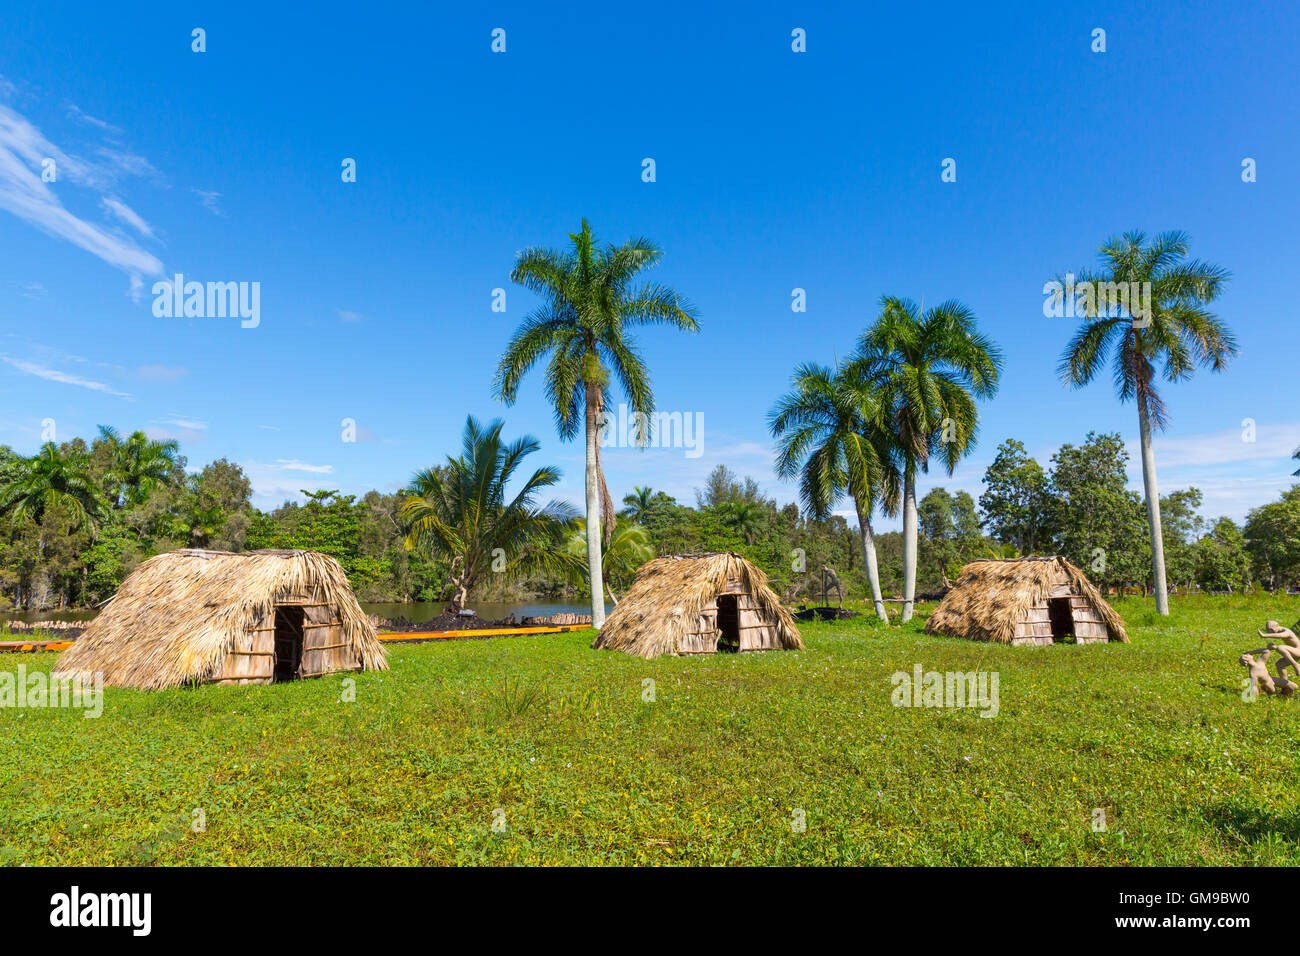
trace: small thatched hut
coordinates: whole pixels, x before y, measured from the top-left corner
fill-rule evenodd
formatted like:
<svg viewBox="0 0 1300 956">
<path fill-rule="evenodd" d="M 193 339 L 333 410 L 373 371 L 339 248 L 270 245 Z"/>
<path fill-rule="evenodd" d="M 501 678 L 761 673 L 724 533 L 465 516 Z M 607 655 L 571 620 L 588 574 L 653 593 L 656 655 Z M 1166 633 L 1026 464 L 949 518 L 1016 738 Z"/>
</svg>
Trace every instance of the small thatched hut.
<svg viewBox="0 0 1300 956">
<path fill-rule="evenodd" d="M 357 603 L 341 565 L 333 557 L 310 551 L 268 550 L 239 553 L 186 549 L 151 557 L 134 570 L 80 638 L 58 658 L 56 672 L 102 673 L 105 685 L 157 690 L 192 682 L 267 683 L 363 669 L 387 669 L 386 656 L 369 619 Z"/>
<path fill-rule="evenodd" d="M 592 646 L 623 651 L 636 656 L 650 658 L 664 654 L 684 654 L 775 649 L 802 649 L 803 645 L 793 618 L 767 583 L 765 574 L 751 562 L 730 552 L 701 555 L 661 557 L 646 563 L 638 571 L 633 585 L 609 616 Z"/>
<path fill-rule="evenodd" d="M 1129 642 L 1123 622 L 1081 570 L 1060 557 L 1031 557 L 1008 560 L 982 560 L 965 565 L 957 582 L 930 617 L 925 628 L 927 633 L 1017 645 L 1047 645 L 1064 641 L 1072 635 L 1076 643 Z"/>
</svg>

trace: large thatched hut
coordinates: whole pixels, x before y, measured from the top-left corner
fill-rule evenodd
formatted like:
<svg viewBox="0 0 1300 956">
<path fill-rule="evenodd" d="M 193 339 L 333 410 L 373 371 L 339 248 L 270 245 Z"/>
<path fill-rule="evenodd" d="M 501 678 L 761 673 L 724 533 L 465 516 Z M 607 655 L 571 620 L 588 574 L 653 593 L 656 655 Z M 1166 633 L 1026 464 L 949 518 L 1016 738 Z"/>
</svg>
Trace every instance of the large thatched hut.
<svg viewBox="0 0 1300 956">
<path fill-rule="evenodd" d="M 650 658 L 664 654 L 685 654 L 803 648 L 794 620 L 767 583 L 765 574 L 751 562 L 730 552 L 699 555 L 662 557 L 642 565 L 625 597 L 610 614 L 592 646 L 623 651 L 636 656 Z"/>
<path fill-rule="evenodd" d="M 367 616 L 360 607 L 337 559 L 314 551 L 268 550 L 240 553 L 187 549 L 151 557 L 136 568 L 80 638 L 58 658 L 58 672 L 101 672 L 107 685 L 159 690 L 192 682 L 267 683 L 363 669 L 387 669 L 386 655 Z"/>
<path fill-rule="evenodd" d="M 1072 636 L 1076 643 L 1129 642 L 1123 622 L 1081 570 L 1061 557 L 1028 557 L 1019 559 L 974 561 L 964 567 L 958 580 L 927 621 L 925 632 L 1014 645 L 1048 645 L 1067 641 Z"/>
</svg>

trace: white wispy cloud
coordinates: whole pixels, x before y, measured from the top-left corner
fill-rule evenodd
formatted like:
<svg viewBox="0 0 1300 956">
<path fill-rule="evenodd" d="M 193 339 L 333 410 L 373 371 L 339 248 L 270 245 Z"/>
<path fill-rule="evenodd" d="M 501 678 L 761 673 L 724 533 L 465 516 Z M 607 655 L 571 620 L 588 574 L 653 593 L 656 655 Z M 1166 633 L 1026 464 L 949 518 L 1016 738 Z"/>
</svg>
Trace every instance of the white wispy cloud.
<svg viewBox="0 0 1300 956">
<path fill-rule="evenodd" d="M 20 296 L 36 301 L 43 301 L 49 298 L 49 290 L 44 287 L 42 283 L 33 281 L 27 282 L 18 281 L 7 283 L 11 286 L 16 288 Z"/>
<path fill-rule="evenodd" d="M 172 425 L 177 427 L 195 431 L 202 431 L 208 429 L 208 423 L 194 419 L 177 415 L 174 412 L 171 416 L 160 420 L 162 424 Z"/>
<path fill-rule="evenodd" d="M 260 508 L 273 507 L 287 500 L 303 501 L 302 486 L 312 487 L 310 474 L 330 474 L 334 470 L 332 465 L 311 465 L 294 459 L 280 459 L 273 463 L 254 461 L 244 461 L 239 464 L 251 483 L 253 503 Z"/>
<path fill-rule="evenodd" d="M 191 192 L 198 196 L 202 205 L 209 211 L 218 216 L 225 216 L 221 208 L 219 202 L 222 194 L 215 191 L 204 190 L 192 187 Z"/>
<path fill-rule="evenodd" d="M 103 120 L 97 118 L 86 113 L 74 104 L 68 103 L 68 115 L 82 122 L 106 131 L 118 134 L 122 133 L 121 129 Z"/>
<path fill-rule="evenodd" d="M 352 310 L 340 309 L 335 310 L 341 320 L 345 322 L 358 322 L 365 318 L 361 313 Z"/>
<path fill-rule="evenodd" d="M 188 443 L 200 440 L 205 437 L 203 432 L 183 429 L 176 430 L 152 424 L 148 424 L 143 430 L 147 438 L 153 441 L 176 441 L 182 443 Z"/>
<path fill-rule="evenodd" d="M 55 369 L 30 361 L 15 359 L 8 356 L 0 355 L 0 360 L 21 372 L 49 381 L 89 389 L 133 401 L 131 394 L 116 389 L 104 383 L 92 380 Z"/>
<path fill-rule="evenodd" d="M 141 235 L 151 239 L 156 238 L 150 226 L 131 208 L 115 197 L 104 197 L 102 201 L 103 207 L 121 221 L 132 228 Z"/>
<path fill-rule="evenodd" d="M 1254 423 L 1253 428 L 1248 425 L 1215 433 L 1172 437 L 1159 435 L 1152 440 L 1158 466 L 1165 468 L 1243 463 L 1288 458 L 1300 444 L 1300 423 Z M 1140 447 L 1135 439 L 1127 443 L 1127 450 L 1134 459 L 1139 459 Z"/>
<path fill-rule="evenodd" d="M 156 419 L 144 428 L 145 432 L 150 439 L 159 441 L 174 440 L 185 443 L 203 440 L 206 436 L 209 423 L 176 413 L 171 413 L 166 417 Z"/>
<path fill-rule="evenodd" d="M 136 368 L 136 375 L 143 380 L 158 382 L 174 382 L 189 374 L 189 370 L 184 367 L 171 367 L 160 365 L 143 365 Z"/>
<path fill-rule="evenodd" d="M 70 242 L 131 276 L 133 287 L 138 287 L 141 275 L 159 275 L 163 270 L 161 261 L 125 234 L 109 230 L 79 217 L 67 209 L 41 174 L 46 161 L 52 161 L 57 183 L 69 182 L 99 193 L 102 204 L 109 208 L 110 189 L 120 175 L 137 175 L 141 168 L 139 158 L 110 149 L 100 151 L 103 163 L 89 162 L 67 153 L 51 142 L 27 119 L 9 107 L 0 104 L 0 208 L 52 236 Z"/>
<path fill-rule="evenodd" d="M 276 459 L 275 466 L 284 471 L 298 471 L 317 474 L 332 474 L 334 470 L 333 465 L 318 465 L 306 463 L 295 459 Z"/>
<path fill-rule="evenodd" d="M 113 179 L 128 177 L 147 177 L 161 179 L 160 173 L 146 158 L 115 145 L 97 147 L 93 152 L 98 159 L 96 166 Z"/>
</svg>

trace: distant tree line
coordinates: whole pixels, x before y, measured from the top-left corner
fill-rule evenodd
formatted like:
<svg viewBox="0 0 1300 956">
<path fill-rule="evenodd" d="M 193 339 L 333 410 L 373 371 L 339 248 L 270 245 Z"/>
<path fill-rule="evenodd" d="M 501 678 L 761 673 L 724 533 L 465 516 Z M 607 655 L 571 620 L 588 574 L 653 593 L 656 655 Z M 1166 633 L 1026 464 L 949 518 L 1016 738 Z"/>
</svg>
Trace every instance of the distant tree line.
<svg viewBox="0 0 1300 956">
<path fill-rule="evenodd" d="M 361 600 L 377 602 L 513 600 L 530 597 L 588 597 L 584 522 L 569 507 L 525 500 L 535 519 L 529 526 L 503 516 L 518 500 L 474 500 L 456 491 L 456 464 L 519 459 L 536 445 L 503 442 L 497 422 L 485 428 L 480 429 L 462 454 L 421 474 L 400 494 L 343 495 L 336 489 L 303 489 L 304 498 L 264 512 L 250 505 L 251 484 L 239 465 L 222 458 L 191 472 L 176 443 L 102 429 L 95 439 L 43 445 L 31 458 L 0 445 L 0 600 L 10 607 L 33 609 L 94 605 L 108 599 L 134 567 L 153 554 L 189 546 L 235 551 L 268 548 L 320 550 L 339 558 Z M 1081 445 L 1063 444 L 1044 469 L 1017 440 L 1003 441 L 984 476 L 981 494 L 933 487 L 917 504 L 919 593 L 942 589 L 971 559 L 1062 553 L 1104 587 L 1151 586 L 1151 554 L 1144 502 L 1127 484 L 1128 455 L 1118 434 L 1088 434 Z M 798 601 L 821 601 L 822 567 L 834 568 L 849 597 L 870 597 L 858 526 L 838 513 L 818 519 L 794 503 L 782 505 L 763 494 L 758 482 L 719 464 L 687 505 L 652 487 L 635 487 L 624 496 L 602 571 L 609 600 L 622 596 L 640 564 L 656 555 L 728 550 L 744 555 L 764 568 L 776 590 Z M 1161 496 L 1161 514 L 1168 577 L 1173 588 L 1239 592 L 1253 587 L 1284 588 L 1300 580 L 1300 489 L 1299 484 L 1273 502 L 1251 510 L 1243 527 L 1226 517 L 1208 520 L 1201 515 L 1202 495 L 1195 487 Z M 904 544 L 901 532 L 875 535 L 881 585 L 885 594 L 900 595 L 904 582 Z M 434 545 L 417 532 L 419 516 L 436 516 L 449 533 L 445 544 Z M 545 488 L 554 470 L 544 466 L 532 475 Z M 497 514 L 494 525 L 471 520 L 471 514 Z M 460 487 L 476 487 L 472 471 L 462 471 Z M 468 556 L 479 570 L 470 580 L 462 573 Z"/>
<path fill-rule="evenodd" d="M 994 542 L 1010 554 L 1061 554 L 1084 569 L 1096 583 L 1112 588 L 1133 584 L 1147 592 L 1152 586 L 1152 555 L 1147 512 L 1142 496 L 1127 488 L 1128 454 L 1119 435 L 1089 433 L 1083 445 L 1064 444 L 1051 458 L 1049 471 L 1027 454 L 1022 443 L 1011 439 L 1002 443 L 984 477 L 984 491 L 979 500 L 983 527 Z M 1208 522 L 1200 513 L 1202 494 L 1195 487 L 1160 496 L 1160 514 L 1168 583 L 1179 590 L 1242 591 L 1258 581 L 1270 589 L 1287 586 L 1300 577 L 1300 535 L 1287 528 L 1300 530 L 1300 489 L 1299 485 L 1278 502 L 1250 511 L 1244 529 L 1225 516 Z"/>
</svg>

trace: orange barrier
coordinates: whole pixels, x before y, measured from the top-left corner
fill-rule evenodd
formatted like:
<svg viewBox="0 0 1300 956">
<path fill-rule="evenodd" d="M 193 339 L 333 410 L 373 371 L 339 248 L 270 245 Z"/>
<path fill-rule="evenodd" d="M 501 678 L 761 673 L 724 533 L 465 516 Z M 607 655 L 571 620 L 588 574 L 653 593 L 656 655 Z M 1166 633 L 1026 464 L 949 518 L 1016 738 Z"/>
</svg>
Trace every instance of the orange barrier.
<svg viewBox="0 0 1300 956">
<path fill-rule="evenodd" d="M 419 641 L 473 637 L 509 636 L 543 634 L 553 634 L 587 629 L 590 625 L 556 625 L 558 626 L 496 629 L 468 629 L 425 632 L 397 632 L 379 633 L 380 642 Z M 63 650 L 71 646 L 73 641 L 55 640 L 0 641 L 0 652 L 35 652 Z"/>
<path fill-rule="evenodd" d="M 71 647 L 72 641 L 50 640 L 44 641 L 38 640 L 36 641 L 0 641 L 0 652 L 35 652 L 61 650 Z"/>
</svg>

